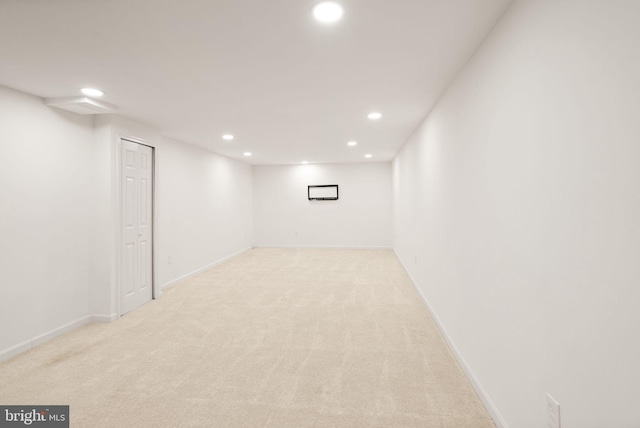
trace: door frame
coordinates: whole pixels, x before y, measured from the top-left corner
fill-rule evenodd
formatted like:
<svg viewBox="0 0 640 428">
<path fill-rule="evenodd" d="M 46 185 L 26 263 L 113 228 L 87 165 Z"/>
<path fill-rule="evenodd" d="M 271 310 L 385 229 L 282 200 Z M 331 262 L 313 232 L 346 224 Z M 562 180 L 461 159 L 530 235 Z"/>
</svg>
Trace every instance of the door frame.
<svg viewBox="0 0 640 428">
<path fill-rule="evenodd" d="M 121 133 L 116 133 L 115 138 L 115 152 L 113 157 L 114 173 L 115 183 L 114 181 L 113 204 L 115 211 L 115 260 L 113 261 L 115 265 L 116 278 L 115 295 L 112 295 L 112 301 L 115 305 L 117 319 L 123 315 L 123 277 L 122 218 L 122 167 L 121 163 L 122 151 L 122 141 L 125 140 L 129 142 L 146 146 L 152 148 L 151 164 L 152 162 L 152 201 L 151 206 L 152 214 L 152 228 L 151 232 L 152 240 L 151 258 L 152 268 L 152 300 L 159 298 L 161 294 L 157 279 L 156 242 L 157 217 L 156 212 L 157 207 L 156 176 L 157 175 L 156 152 L 157 148 L 154 144 L 144 139 L 134 136 Z"/>
</svg>

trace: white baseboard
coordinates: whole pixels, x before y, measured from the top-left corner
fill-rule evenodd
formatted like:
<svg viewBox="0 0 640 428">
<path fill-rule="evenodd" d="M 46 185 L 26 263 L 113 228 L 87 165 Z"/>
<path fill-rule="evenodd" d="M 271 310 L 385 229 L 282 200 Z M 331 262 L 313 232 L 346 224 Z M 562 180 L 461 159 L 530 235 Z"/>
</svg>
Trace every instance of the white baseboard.
<svg viewBox="0 0 640 428">
<path fill-rule="evenodd" d="M 465 360 L 452 340 L 438 316 L 418 286 L 417 283 L 399 256 L 394 250 L 396 257 L 402 266 L 405 272 L 411 281 L 416 291 L 425 305 L 430 314 L 459 364 L 469 380 L 471 384 L 498 428 L 508 428 L 508 426 L 500 414 L 484 388 L 479 381 Z"/>
<path fill-rule="evenodd" d="M 392 250 L 392 247 L 386 246 L 350 246 L 328 245 L 265 245 L 261 244 L 259 245 L 254 245 L 254 248 L 274 248 L 297 249 L 338 249 L 361 250 Z"/>
<path fill-rule="evenodd" d="M 91 315 L 91 320 L 92 322 L 103 323 L 109 323 L 113 322 L 119 318 L 117 314 L 113 313 L 114 314 L 107 315 L 99 314 L 95 314 Z"/>
<path fill-rule="evenodd" d="M 6 360 L 23 352 L 25 352 L 33 348 L 59 336 L 77 329 L 91 322 L 93 317 L 89 315 L 63 325 L 43 334 L 37 336 L 5 350 L 0 351 L 0 361 Z"/>
<path fill-rule="evenodd" d="M 48 341 L 66 333 L 73 331 L 83 326 L 92 322 L 109 323 L 114 321 L 118 318 L 117 314 L 105 315 L 95 314 L 93 315 L 88 315 L 71 322 L 65 324 L 52 330 L 4 350 L 0 350 L 0 362 L 4 361 L 17 355 L 27 351 Z"/>
<path fill-rule="evenodd" d="M 91 316 L 86 316 L 79 319 L 66 324 L 62 326 L 40 335 L 31 340 L 32 346 L 33 347 L 37 346 L 63 334 L 67 333 L 83 326 L 91 322 Z"/>
<path fill-rule="evenodd" d="M 171 287 L 189 278 L 207 270 L 217 265 L 232 259 L 251 250 L 252 246 L 244 249 L 225 257 L 207 265 L 203 267 L 197 269 L 191 272 L 181 276 L 164 284 L 160 286 L 161 291 Z"/>
<path fill-rule="evenodd" d="M 27 351 L 32 348 L 31 340 L 29 340 L 16 345 L 7 349 L 0 351 L 0 362 L 7 360 L 17 355 Z"/>
</svg>

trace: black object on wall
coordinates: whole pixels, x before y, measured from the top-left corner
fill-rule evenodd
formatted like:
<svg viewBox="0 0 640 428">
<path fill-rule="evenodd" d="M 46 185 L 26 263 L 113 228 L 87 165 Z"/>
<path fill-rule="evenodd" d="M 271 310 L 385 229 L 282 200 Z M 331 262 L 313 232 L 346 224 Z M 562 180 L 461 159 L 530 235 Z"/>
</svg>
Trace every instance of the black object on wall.
<svg viewBox="0 0 640 428">
<path fill-rule="evenodd" d="M 308 200 L 339 200 L 339 194 L 338 185 L 308 185 Z"/>
</svg>

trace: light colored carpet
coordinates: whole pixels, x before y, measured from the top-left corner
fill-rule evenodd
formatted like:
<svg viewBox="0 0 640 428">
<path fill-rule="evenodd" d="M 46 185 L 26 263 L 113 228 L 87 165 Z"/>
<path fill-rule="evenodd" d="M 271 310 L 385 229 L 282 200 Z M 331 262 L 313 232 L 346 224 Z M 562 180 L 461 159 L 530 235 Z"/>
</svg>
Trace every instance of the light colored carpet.
<svg viewBox="0 0 640 428">
<path fill-rule="evenodd" d="M 71 427 L 412 427 L 491 428 L 495 426 L 455 361 L 392 251 L 338 250 L 255 249 L 167 290 L 163 296 L 111 324 L 91 324 L 0 364 L 0 404 L 70 404 Z"/>
</svg>

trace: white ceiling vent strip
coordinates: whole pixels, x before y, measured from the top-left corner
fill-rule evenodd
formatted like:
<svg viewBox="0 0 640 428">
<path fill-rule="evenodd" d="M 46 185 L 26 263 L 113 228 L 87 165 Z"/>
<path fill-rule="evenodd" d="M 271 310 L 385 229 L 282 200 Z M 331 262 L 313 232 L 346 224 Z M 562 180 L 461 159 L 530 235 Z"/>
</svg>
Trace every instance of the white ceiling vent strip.
<svg viewBox="0 0 640 428">
<path fill-rule="evenodd" d="M 95 100 L 87 97 L 68 97 L 66 98 L 53 98 L 45 99 L 44 102 L 47 105 L 80 114 L 107 114 L 116 112 L 118 108 L 116 106 L 100 101 Z"/>
</svg>

